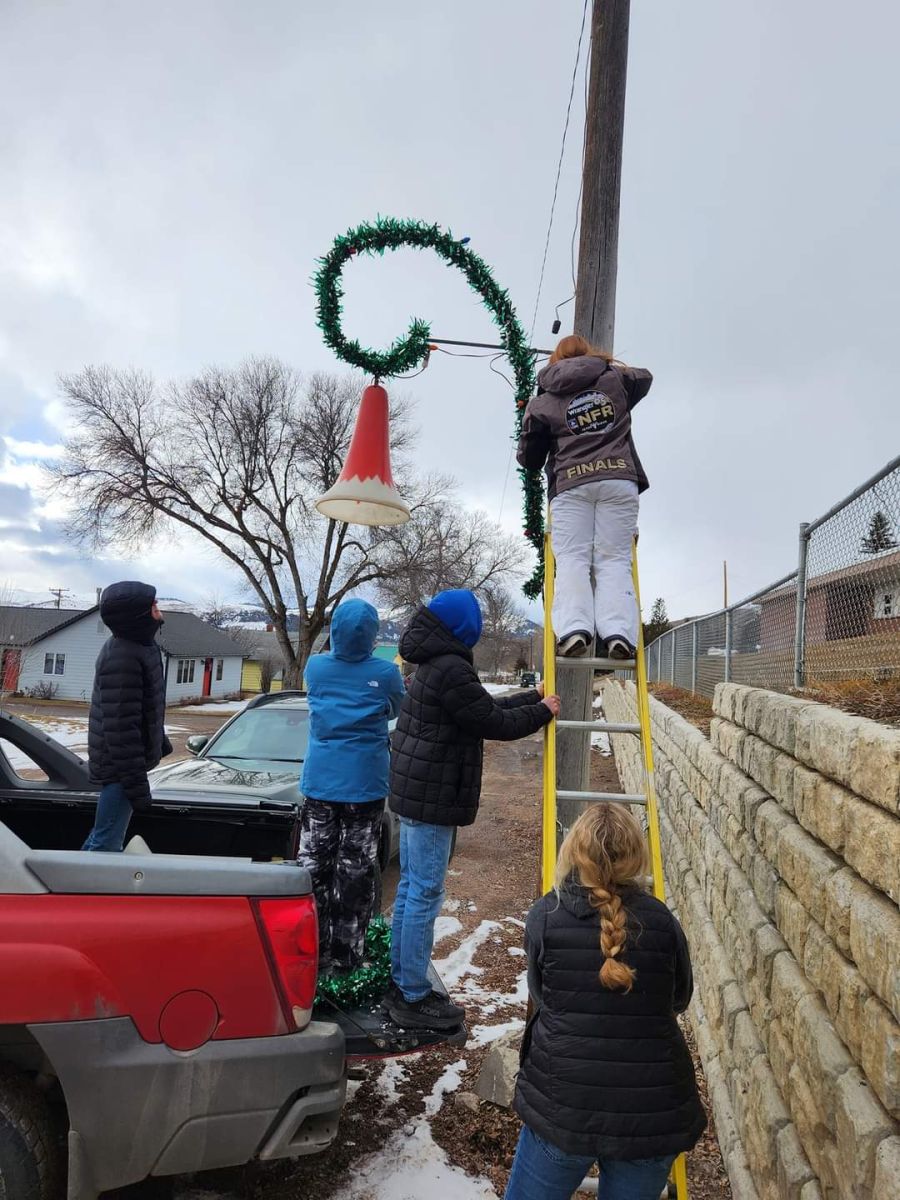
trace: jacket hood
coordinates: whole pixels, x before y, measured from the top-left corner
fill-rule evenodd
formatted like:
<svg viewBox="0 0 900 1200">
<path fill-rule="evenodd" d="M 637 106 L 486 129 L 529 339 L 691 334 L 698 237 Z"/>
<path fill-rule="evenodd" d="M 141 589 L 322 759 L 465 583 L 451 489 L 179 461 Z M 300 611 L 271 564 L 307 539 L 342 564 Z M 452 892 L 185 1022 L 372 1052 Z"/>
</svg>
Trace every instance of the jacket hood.
<svg viewBox="0 0 900 1200">
<path fill-rule="evenodd" d="M 108 586 L 101 594 L 99 609 L 101 618 L 114 636 L 137 642 L 148 644 L 153 641 L 162 623 L 151 616 L 150 611 L 156 599 L 156 587 L 137 581 L 121 581 Z"/>
<path fill-rule="evenodd" d="M 401 636 L 398 652 L 403 660 L 418 665 L 443 655 L 456 654 L 472 662 L 472 652 L 428 607 L 422 606 L 417 610 Z"/>
<path fill-rule="evenodd" d="M 426 606 L 449 630 L 458 639 L 467 647 L 472 648 L 478 641 L 481 635 L 483 624 L 482 612 L 474 593 L 466 589 L 456 589 L 439 592 Z"/>
<path fill-rule="evenodd" d="M 333 612 L 330 629 L 330 638 L 331 650 L 335 657 L 349 661 L 362 661 L 371 655 L 376 642 L 380 624 L 378 613 L 372 604 L 360 599 L 351 599 L 338 605 Z"/>
<path fill-rule="evenodd" d="M 542 369 L 537 376 L 539 385 L 544 391 L 557 395 L 573 394 L 596 385 L 609 368 L 607 360 L 591 355 L 585 355 L 559 361 Z"/>
</svg>

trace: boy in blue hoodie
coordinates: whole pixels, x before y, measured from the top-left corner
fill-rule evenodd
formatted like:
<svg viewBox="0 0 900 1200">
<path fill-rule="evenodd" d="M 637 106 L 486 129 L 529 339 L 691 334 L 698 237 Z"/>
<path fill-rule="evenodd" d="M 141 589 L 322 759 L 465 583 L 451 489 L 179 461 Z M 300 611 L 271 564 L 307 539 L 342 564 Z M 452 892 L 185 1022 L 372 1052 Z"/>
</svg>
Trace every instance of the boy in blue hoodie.
<svg viewBox="0 0 900 1200">
<path fill-rule="evenodd" d="M 351 971 L 362 963 L 365 936 L 374 901 L 375 868 L 389 774 L 388 722 L 398 714 L 405 690 L 397 665 L 372 656 L 380 623 L 375 607 L 363 600 L 351 599 L 335 607 L 331 622 L 331 652 L 310 657 L 306 670 L 311 732 L 301 782 L 305 803 L 301 818 L 299 862 L 310 871 L 318 910 L 320 945 L 320 970 Z"/>
</svg>

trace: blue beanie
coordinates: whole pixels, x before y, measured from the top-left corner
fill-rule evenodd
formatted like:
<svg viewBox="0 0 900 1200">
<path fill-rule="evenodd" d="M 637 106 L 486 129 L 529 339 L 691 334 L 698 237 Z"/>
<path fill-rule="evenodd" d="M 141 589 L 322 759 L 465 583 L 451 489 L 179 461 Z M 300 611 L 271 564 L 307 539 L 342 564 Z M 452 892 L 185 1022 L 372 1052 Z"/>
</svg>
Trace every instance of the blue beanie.
<svg viewBox="0 0 900 1200">
<path fill-rule="evenodd" d="M 427 607 L 463 644 L 470 648 L 476 644 L 481 636 L 483 621 L 481 609 L 473 592 L 465 589 L 453 589 L 438 593 L 430 602 Z"/>
</svg>

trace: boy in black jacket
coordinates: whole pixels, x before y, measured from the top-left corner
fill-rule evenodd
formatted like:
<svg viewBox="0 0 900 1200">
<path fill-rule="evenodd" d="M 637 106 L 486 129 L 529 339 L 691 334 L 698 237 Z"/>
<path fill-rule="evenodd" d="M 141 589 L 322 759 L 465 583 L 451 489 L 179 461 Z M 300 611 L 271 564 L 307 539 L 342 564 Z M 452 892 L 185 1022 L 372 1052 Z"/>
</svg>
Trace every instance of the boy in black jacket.
<svg viewBox="0 0 900 1200">
<path fill-rule="evenodd" d="M 155 639 L 163 621 L 156 600 L 156 588 L 144 583 L 125 581 L 108 586 L 101 595 L 99 609 L 101 618 L 113 634 L 100 650 L 96 665 L 89 720 L 88 752 L 91 781 L 101 785 L 94 825 L 82 849 L 90 851 L 121 851 L 132 812 L 147 810 L 152 802 L 147 774 L 173 749 L 164 732 L 165 689 L 159 648 Z"/>
<path fill-rule="evenodd" d="M 404 660 L 417 665 L 392 740 L 390 807 L 401 819 L 401 875 L 394 907 L 392 931 L 392 989 L 386 1002 L 390 1015 L 400 1026 L 445 1029 L 460 1025 L 465 1011 L 431 989 L 427 976 L 433 942 L 434 924 L 444 898 L 444 883 L 455 826 L 474 823 L 479 805 L 484 739 L 514 740 L 533 734 L 559 714 L 559 697 L 543 698 L 543 687 L 497 700 L 482 686 L 474 667 L 472 649 L 480 637 L 483 617 L 475 595 L 466 589 L 441 592 L 427 606 L 419 609 L 402 635 L 398 652 Z"/>
</svg>

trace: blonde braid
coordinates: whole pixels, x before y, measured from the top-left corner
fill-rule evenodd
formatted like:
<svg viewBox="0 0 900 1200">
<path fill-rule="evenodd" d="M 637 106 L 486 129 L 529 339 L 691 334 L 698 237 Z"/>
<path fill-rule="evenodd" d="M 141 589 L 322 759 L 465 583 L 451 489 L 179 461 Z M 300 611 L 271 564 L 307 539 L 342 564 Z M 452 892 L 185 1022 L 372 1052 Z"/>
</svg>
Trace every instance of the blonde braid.
<svg viewBox="0 0 900 1200">
<path fill-rule="evenodd" d="M 624 805 L 603 803 L 592 806 L 578 818 L 561 846 L 557 863 L 557 889 L 562 888 L 572 877 L 591 893 L 591 901 L 600 916 L 600 948 L 605 958 L 598 977 L 601 985 L 607 989 L 631 991 L 636 975 L 635 970 L 621 961 L 627 938 L 627 913 L 619 891 L 619 886 L 636 886 L 647 865 L 646 844 L 641 826 Z"/>
<path fill-rule="evenodd" d="M 632 988 L 636 971 L 617 959 L 625 947 L 627 931 L 627 914 L 619 893 L 612 888 L 595 887 L 592 892 L 600 917 L 601 924 L 600 947 L 605 959 L 599 974 L 601 985 L 612 990 L 622 989 L 628 993 Z"/>
</svg>

